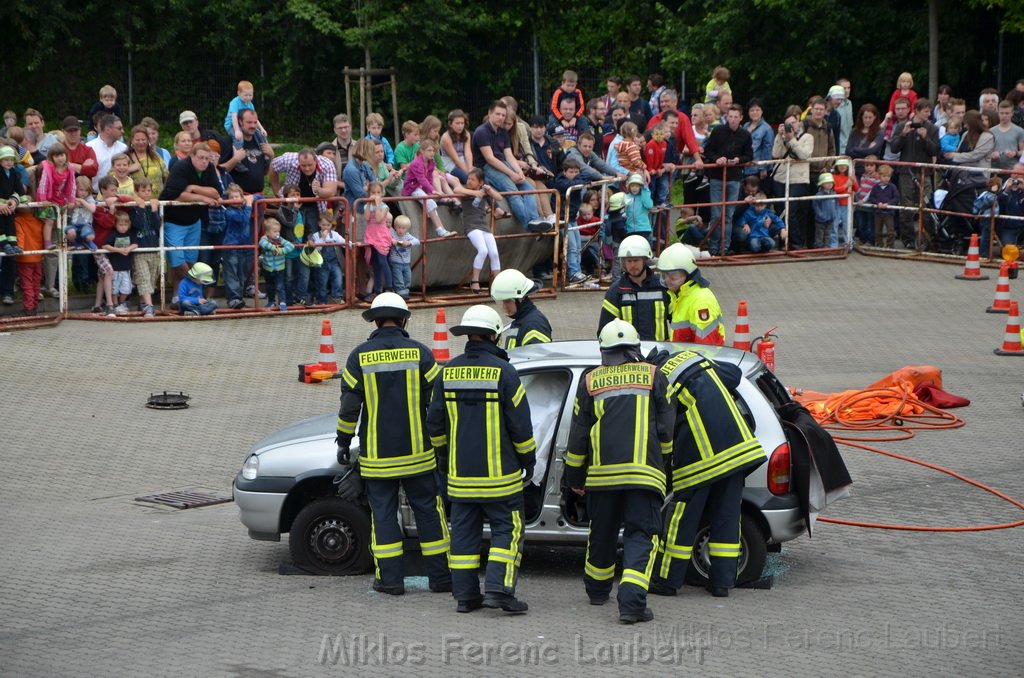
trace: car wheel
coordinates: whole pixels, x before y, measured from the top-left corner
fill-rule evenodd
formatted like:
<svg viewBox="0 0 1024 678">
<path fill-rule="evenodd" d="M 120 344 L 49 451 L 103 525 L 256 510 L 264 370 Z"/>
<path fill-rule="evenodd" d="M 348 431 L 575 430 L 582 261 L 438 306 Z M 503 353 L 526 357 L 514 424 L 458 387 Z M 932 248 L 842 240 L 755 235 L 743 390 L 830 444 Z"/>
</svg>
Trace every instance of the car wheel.
<svg viewBox="0 0 1024 678">
<path fill-rule="evenodd" d="M 372 562 L 370 547 L 371 527 L 369 515 L 358 506 L 336 497 L 329 497 L 315 500 L 303 508 L 296 517 L 291 527 L 289 539 L 289 547 L 295 566 L 315 574 L 330 575 L 345 575 L 362 574 L 368 570 Z"/>
<path fill-rule="evenodd" d="M 754 519 L 743 513 L 740 524 L 740 553 L 737 565 L 737 574 L 736 581 L 739 586 L 760 579 L 765 564 L 767 553 L 767 543 L 762 531 Z M 697 586 L 706 586 L 710 572 L 710 559 L 708 553 L 708 545 L 710 530 L 708 523 L 704 523 L 695 536 L 693 552 L 686 577 L 687 583 Z"/>
</svg>

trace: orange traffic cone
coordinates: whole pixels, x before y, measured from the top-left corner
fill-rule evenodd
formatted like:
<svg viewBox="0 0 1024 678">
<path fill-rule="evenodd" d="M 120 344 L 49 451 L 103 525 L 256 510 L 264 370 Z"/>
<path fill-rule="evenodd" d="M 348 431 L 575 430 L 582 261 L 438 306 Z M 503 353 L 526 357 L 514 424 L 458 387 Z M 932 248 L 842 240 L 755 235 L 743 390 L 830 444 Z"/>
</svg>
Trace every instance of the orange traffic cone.
<svg viewBox="0 0 1024 678">
<path fill-rule="evenodd" d="M 322 324 L 320 347 L 320 360 L 321 370 L 333 373 L 339 372 L 335 356 L 332 335 L 331 323 L 329 319 L 323 319 Z"/>
<path fill-rule="evenodd" d="M 995 298 L 992 305 L 985 311 L 989 313 L 1007 313 L 1010 307 L 1009 290 L 1009 262 L 1005 261 L 1001 263 L 996 289 Z"/>
<path fill-rule="evenodd" d="M 435 325 L 432 348 L 433 356 L 436 362 L 441 363 L 447 362 L 451 359 L 450 348 L 450 343 L 446 321 L 446 317 L 444 308 L 438 308 L 435 317 Z"/>
<path fill-rule="evenodd" d="M 1024 349 L 1022 349 L 1020 325 L 1018 305 L 1018 301 L 1009 301 L 1009 314 L 1007 319 L 1002 347 L 994 350 L 995 355 L 1024 356 Z"/>
<path fill-rule="evenodd" d="M 734 338 L 733 347 L 739 349 L 746 351 L 751 351 L 751 342 L 750 331 L 748 322 L 747 303 L 745 300 L 740 300 L 738 306 L 736 323 L 734 333 Z"/>
<path fill-rule="evenodd" d="M 955 276 L 958 279 L 975 281 L 988 280 L 989 276 L 981 274 L 978 235 L 972 234 L 969 246 L 968 253 L 963 274 Z"/>
</svg>

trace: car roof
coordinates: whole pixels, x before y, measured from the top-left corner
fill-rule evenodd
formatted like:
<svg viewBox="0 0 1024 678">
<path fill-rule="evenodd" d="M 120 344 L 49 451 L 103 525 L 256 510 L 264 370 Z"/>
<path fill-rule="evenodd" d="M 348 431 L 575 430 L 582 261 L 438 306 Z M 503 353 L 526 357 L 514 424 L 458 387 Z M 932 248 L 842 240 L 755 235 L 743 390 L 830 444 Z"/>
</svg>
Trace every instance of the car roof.
<svg viewBox="0 0 1024 678">
<path fill-rule="evenodd" d="M 600 365 L 600 348 L 597 340 L 572 340 L 544 343 L 535 343 L 508 351 L 510 362 L 520 370 L 529 367 L 562 367 L 573 365 L 584 367 Z M 685 350 L 691 350 L 713 360 L 738 366 L 748 378 L 758 371 L 762 363 L 756 356 L 746 351 L 730 347 L 688 343 L 643 341 L 641 345 L 641 354 L 646 355 L 655 348 L 673 353 Z"/>
</svg>

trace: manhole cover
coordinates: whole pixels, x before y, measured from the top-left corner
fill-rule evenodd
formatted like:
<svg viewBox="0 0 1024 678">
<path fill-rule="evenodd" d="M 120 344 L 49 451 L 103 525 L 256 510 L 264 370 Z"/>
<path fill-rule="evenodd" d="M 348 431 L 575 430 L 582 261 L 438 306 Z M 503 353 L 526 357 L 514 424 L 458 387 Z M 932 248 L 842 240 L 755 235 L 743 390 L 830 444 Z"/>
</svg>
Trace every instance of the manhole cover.
<svg viewBox="0 0 1024 678">
<path fill-rule="evenodd" d="M 188 408 L 190 399 L 189 395 L 182 392 L 172 393 L 166 391 L 161 394 L 151 394 L 145 406 L 154 409 L 183 409 Z"/>
<path fill-rule="evenodd" d="M 181 490 L 146 496 L 136 497 L 134 501 L 165 505 L 181 509 L 186 509 L 225 503 L 232 501 L 232 495 L 223 493 L 192 490 Z"/>
</svg>

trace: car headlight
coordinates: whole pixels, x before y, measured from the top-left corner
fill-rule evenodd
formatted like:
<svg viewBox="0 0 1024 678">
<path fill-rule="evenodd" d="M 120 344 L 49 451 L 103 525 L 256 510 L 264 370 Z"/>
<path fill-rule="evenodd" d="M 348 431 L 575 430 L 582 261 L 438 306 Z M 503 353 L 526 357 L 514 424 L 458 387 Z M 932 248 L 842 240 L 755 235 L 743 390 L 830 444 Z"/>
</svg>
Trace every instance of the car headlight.
<svg viewBox="0 0 1024 678">
<path fill-rule="evenodd" d="M 241 473 L 242 477 L 247 480 L 252 480 L 256 479 L 259 473 L 259 459 L 257 455 L 253 454 L 248 457 L 243 465 Z"/>
</svg>

